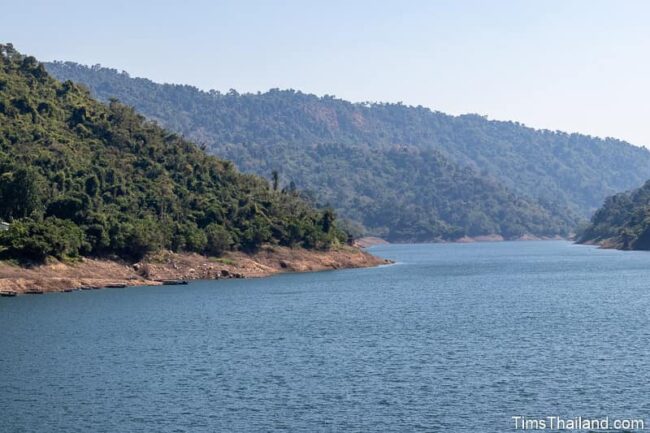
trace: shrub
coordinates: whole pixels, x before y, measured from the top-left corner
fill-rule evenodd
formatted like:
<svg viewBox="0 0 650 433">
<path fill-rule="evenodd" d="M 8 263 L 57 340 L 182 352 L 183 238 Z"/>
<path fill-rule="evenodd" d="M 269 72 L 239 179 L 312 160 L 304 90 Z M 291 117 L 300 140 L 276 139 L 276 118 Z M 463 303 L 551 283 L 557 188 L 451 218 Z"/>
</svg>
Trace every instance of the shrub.
<svg viewBox="0 0 650 433">
<path fill-rule="evenodd" d="M 227 229 L 221 225 L 213 223 L 207 226 L 205 230 L 207 237 L 207 246 L 206 244 L 205 252 L 211 255 L 218 256 L 222 254 L 233 246 L 233 240 Z"/>
<path fill-rule="evenodd" d="M 78 256 L 85 242 L 83 231 L 71 221 L 54 218 L 47 218 L 42 221 L 37 221 L 27 218 L 14 222 L 7 231 L 0 233 L 0 244 L 4 249 L 3 254 L 23 260 L 30 260 L 41 262 L 50 256 L 59 259 L 64 259 Z"/>
</svg>

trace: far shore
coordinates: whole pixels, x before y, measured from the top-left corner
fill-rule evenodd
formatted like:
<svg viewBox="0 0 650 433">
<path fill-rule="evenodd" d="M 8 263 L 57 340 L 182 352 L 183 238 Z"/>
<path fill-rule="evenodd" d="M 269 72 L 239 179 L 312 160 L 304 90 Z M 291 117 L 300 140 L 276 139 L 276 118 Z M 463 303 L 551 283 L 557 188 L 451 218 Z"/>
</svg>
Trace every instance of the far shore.
<svg viewBox="0 0 650 433">
<path fill-rule="evenodd" d="M 452 240 L 434 240 L 426 242 L 390 242 L 378 237 L 369 236 L 360 238 L 355 241 L 355 245 L 361 248 L 367 248 L 378 245 L 392 244 L 427 243 L 467 243 L 490 242 L 521 241 L 535 241 L 558 240 L 564 240 L 571 241 L 571 237 L 562 237 L 558 235 L 550 237 L 544 236 L 540 237 L 535 235 L 525 234 L 517 238 L 507 239 L 500 235 L 492 234 L 494 235 L 465 236 Z"/>
<path fill-rule="evenodd" d="M 179 284 L 193 280 L 209 280 L 264 277 L 283 272 L 310 272 L 339 269 L 372 267 L 392 263 L 390 260 L 379 258 L 357 247 L 343 246 L 326 251 L 320 251 L 274 246 L 265 246 L 252 255 L 239 252 L 230 252 L 219 258 L 212 258 L 196 254 L 179 254 L 164 252 L 153 255 L 138 263 L 130 264 L 122 261 L 84 258 L 76 263 L 63 263 L 56 261 L 32 267 L 23 267 L 7 262 L 0 262 L 0 293 L 6 296 L 14 294 L 34 294 L 80 290 L 90 290 L 110 287 L 147 286 L 169 284 Z"/>
</svg>

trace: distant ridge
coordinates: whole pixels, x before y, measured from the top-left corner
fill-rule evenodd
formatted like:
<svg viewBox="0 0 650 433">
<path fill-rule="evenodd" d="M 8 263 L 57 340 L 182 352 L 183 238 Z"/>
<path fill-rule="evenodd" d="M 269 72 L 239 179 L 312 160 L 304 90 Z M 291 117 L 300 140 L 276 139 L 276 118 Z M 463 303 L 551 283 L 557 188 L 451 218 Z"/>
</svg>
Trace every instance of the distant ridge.
<svg viewBox="0 0 650 433">
<path fill-rule="evenodd" d="M 310 190 L 318 201 L 333 205 L 358 234 L 375 235 L 391 241 L 424 241 L 493 235 L 513 239 L 528 235 L 543 237 L 569 234 L 581 218 L 588 218 L 607 196 L 634 187 L 650 177 L 650 151 L 613 139 L 600 139 L 583 135 L 532 129 L 513 122 L 490 121 L 478 115 L 451 116 L 421 107 L 411 107 L 398 104 L 355 104 L 328 96 L 318 97 L 290 90 L 251 94 L 206 92 L 184 85 L 159 84 L 100 66 L 88 67 L 69 62 L 56 62 L 45 65 L 54 76 L 84 84 L 99 98 L 105 100 L 115 97 L 169 128 L 203 144 L 210 152 L 232 160 L 243 170 L 267 176 L 277 169 L 286 188 L 296 186 Z"/>
</svg>

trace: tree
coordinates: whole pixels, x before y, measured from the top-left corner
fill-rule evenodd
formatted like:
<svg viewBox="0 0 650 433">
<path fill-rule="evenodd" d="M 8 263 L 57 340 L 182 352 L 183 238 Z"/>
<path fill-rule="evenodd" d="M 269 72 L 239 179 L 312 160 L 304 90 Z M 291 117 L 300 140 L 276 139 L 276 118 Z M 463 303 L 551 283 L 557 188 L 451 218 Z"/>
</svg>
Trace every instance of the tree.
<svg viewBox="0 0 650 433">
<path fill-rule="evenodd" d="M 205 249 L 206 253 L 211 255 L 218 256 L 231 249 L 233 242 L 232 236 L 224 226 L 214 223 L 207 226 L 205 230 L 207 237 L 207 241 Z"/>
<path fill-rule="evenodd" d="M 277 170 L 273 170 L 272 173 L 272 179 L 273 191 L 277 191 L 279 186 L 279 174 Z"/>
<path fill-rule="evenodd" d="M 323 210 L 321 221 L 321 226 L 324 233 L 330 233 L 334 223 L 335 217 L 334 211 L 330 208 Z"/>
<path fill-rule="evenodd" d="M 256 251 L 265 242 L 269 241 L 272 237 L 271 230 L 267 222 L 257 215 L 252 221 L 247 223 L 247 227 L 243 232 L 240 239 L 240 245 L 245 251 L 252 252 Z"/>
<path fill-rule="evenodd" d="M 46 218 L 43 222 L 30 219 L 23 219 L 12 224 L 8 230 L 0 233 L 0 245 L 4 246 L 3 255 L 22 260 L 28 260 L 42 261 L 49 257 L 54 257 L 58 259 L 64 259 L 78 256 L 84 244 L 84 232 L 72 222 L 55 218 Z"/>
<path fill-rule="evenodd" d="M 41 212 L 42 208 L 43 178 L 35 168 L 24 166 L 9 165 L 4 167 L 4 171 L 0 165 L 0 218 L 7 220 L 11 219 L 28 217 Z"/>
</svg>

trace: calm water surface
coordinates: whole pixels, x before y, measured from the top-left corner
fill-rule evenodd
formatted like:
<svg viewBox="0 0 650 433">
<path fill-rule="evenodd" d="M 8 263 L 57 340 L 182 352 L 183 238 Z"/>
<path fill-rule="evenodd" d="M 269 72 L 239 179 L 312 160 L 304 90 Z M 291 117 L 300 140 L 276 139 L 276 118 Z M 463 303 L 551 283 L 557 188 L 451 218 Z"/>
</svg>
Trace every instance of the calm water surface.
<svg viewBox="0 0 650 433">
<path fill-rule="evenodd" d="M 381 268 L 278 276 L 269 279 L 196 282 L 184 287 L 151 287 L 0 298 L 0 432 L 248 432 L 277 431 L 410 432 L 514 432 L 513 415 L 538 416 L 646 418 L 646 429 L 650 428 L 650 253 L 608 251 L 561 242 L 509 243 L 383 246 L 372 249 L 376 254 L 396 260 L 398 264 Z"/>
</svg>

